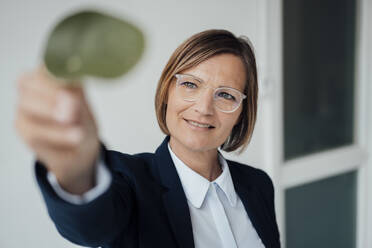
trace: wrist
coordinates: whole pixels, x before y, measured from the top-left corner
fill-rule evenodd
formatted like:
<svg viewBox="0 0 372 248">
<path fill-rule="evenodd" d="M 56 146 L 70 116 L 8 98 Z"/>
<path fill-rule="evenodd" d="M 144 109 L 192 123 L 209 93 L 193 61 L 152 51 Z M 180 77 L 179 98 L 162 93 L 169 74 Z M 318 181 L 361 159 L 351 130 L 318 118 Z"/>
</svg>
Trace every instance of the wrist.
<svg viewBox="0 0 372 248">
<path fill-rule="evenodd" d="M 62 189 L 72 194 L 79 195 L 81 195 L 93 188 L 95 185 L 95 177 L 96 167 L 95 165 L 87 171 L 79 173 L 80 174 L 72 175 L 73 174 L 67 172 L 64 176 L 57 174 L 55 174 L 57 180 Z"/>
</svg>

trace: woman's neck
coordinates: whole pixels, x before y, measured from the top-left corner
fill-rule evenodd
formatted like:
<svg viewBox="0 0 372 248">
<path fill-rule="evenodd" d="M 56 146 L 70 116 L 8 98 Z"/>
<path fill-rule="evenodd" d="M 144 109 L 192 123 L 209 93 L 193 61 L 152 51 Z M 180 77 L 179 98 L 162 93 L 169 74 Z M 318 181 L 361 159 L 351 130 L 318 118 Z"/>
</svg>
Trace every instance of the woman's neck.
<svg viewBox="0 0 372 248">
<path fill-rule="evenodd" d="M 171 137 L 169 143 L 170 146 L 173 152 L 181 161 L 193 170 L 205 178 L 210 181 L 214 181 L 222 172 L 221 166 L 220 166 L 218 158 L 218 153 L 217 149 L 215 149 L 204 151 L 191 150 L 190 148 L 186 147 L 175 139 Z"/>
</svg>

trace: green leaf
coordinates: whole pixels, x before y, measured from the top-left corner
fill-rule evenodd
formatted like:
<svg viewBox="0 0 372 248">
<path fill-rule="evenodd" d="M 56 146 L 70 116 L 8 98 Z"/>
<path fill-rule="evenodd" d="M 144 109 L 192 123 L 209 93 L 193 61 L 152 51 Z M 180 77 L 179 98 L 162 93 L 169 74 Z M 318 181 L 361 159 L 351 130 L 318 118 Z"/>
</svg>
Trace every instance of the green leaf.
<svg viewBox="0 0 372 248">
<path fill-rule="evenodd" d="M 45 51 L 44 58 L 44 62 L 47 69 L 50 73 L 66 82 L 78 80 L 85 76 L 90 76 L 104 78 L 112 78 L 121 76 L 130 70 L 139 60 L 144 50 L 144 37 L 141 31 L 137 27 L 130 23 L 117 18 L 93 11 L 83 11 L 70 16 L 64 19 L 54 28 L 49 37 Z"/>
</svg>

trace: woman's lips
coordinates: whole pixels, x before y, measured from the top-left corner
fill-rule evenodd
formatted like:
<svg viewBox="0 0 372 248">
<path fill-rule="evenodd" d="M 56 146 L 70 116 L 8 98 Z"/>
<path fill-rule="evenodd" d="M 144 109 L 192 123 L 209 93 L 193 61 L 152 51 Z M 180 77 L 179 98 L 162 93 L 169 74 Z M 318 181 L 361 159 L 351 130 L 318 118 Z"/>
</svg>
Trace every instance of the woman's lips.
<svg viewBox="0 0 372 248">
<path fill-rule="evenodd" d="M 194 120 L 183 119 L 189 124 L 189 125 L 195 129 L 204 130 L 208 130 L 214 128 L 214 126 L 210 125 L 211 124 L 198 122 Z"/>
</svg>

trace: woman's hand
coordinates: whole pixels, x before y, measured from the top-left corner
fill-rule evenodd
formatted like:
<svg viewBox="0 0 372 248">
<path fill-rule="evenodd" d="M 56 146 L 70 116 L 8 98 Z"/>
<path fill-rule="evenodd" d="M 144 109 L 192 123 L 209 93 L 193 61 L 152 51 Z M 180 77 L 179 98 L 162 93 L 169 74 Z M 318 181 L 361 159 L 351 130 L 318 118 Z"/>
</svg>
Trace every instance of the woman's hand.
<svg viewBox="0 0 372 248">
<path fill-rule="evenodd" d="M 81 194 L 89 190 L 94 186 L 95 170 L 96 161 L 99 155 L 100 146 L 97 127 L 92 113 L 85 98 L 83 88 L 76 86 L 63 86 L 48 74 L 45 68 L 42 66 L 33 72 L 22 75 L 18 81 L 18 102 L 16 111 L 15 126 L 18 133 L 25 142 L 32 150 L 40 161 L 56 176 L 59 183 L 66 191 L 76 194 Z"/>
</svg>

